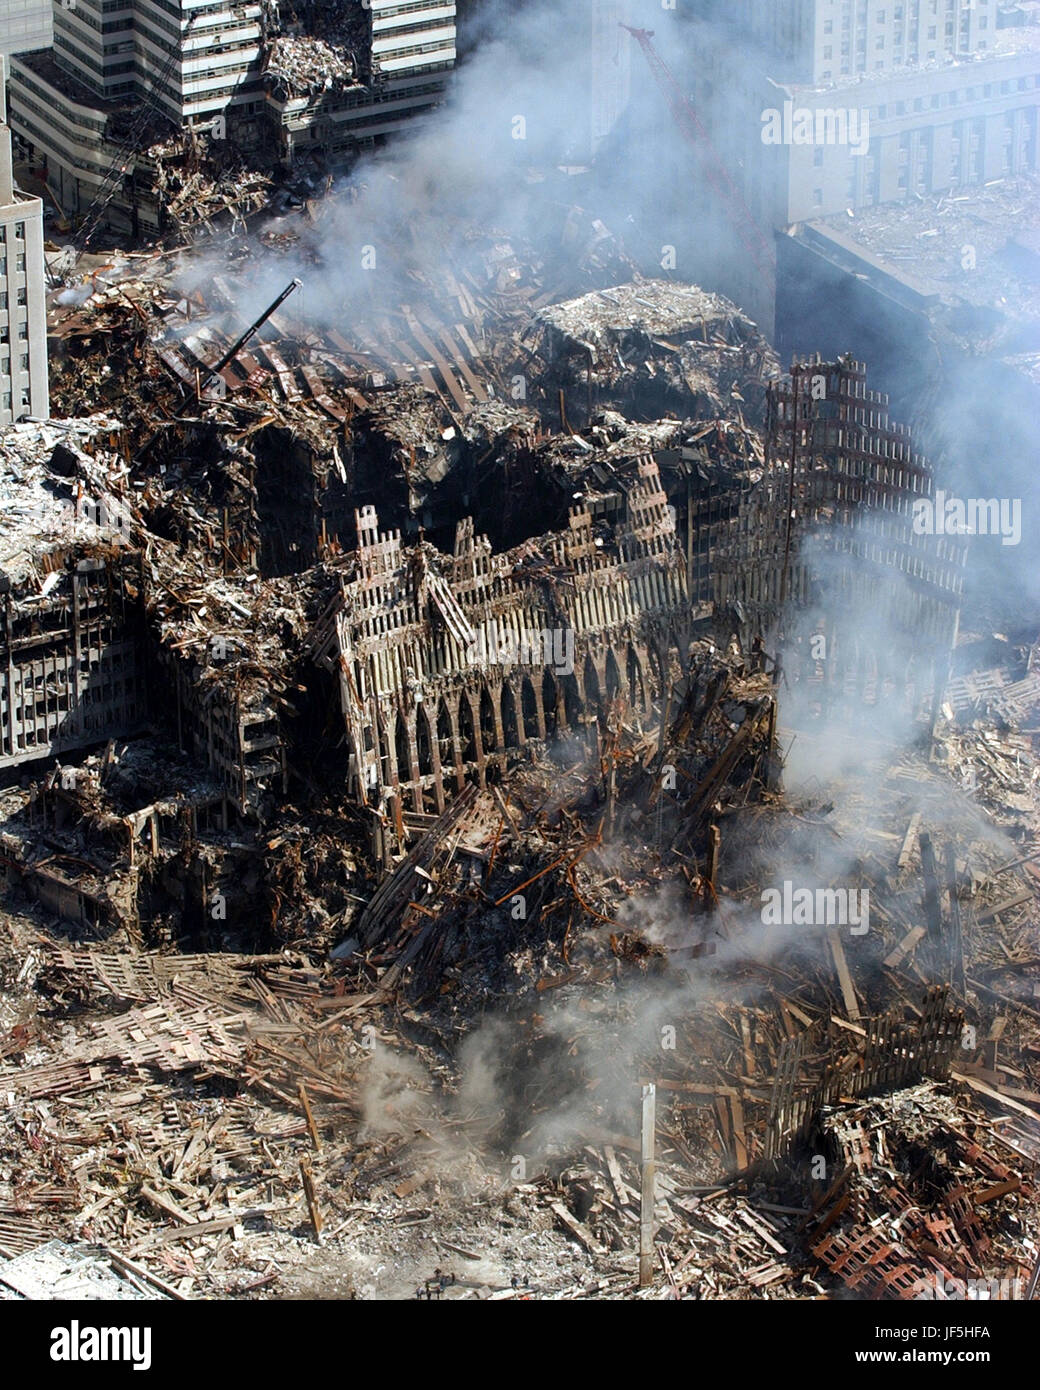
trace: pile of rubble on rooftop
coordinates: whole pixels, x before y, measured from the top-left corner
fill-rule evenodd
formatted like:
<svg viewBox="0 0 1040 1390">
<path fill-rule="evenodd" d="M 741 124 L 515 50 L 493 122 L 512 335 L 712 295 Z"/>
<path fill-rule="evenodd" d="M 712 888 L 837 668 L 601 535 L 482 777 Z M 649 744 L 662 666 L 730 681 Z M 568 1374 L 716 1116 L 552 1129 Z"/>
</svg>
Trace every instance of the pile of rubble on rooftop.
<svg viewBox="0 0 1040 1390">
<path fill-rule="evenodd" d="M 261 52 L 261 70 L 278 99 L 319 96 L 330 90 L 360 84 L 368 78 L 365 69 L 369 48 L 371 19 L 363 7 L 323 5 L 307 0 L 282 1 L 277 8 L 277 27 L 268 32 Z"/>
</svg>

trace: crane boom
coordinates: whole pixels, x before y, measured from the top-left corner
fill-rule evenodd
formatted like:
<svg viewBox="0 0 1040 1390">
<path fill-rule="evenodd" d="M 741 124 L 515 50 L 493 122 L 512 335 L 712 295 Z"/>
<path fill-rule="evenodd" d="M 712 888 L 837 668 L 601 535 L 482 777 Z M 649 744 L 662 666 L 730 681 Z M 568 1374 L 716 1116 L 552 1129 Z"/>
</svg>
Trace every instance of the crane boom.
<svg viewBox="0 0 1040 1390">
<path fill-rule="evenodd" d="M 751 214 L 744 200 L 715 151 L 695 110 L 680 88 L 673 74 L 652 43 L 653 31 L 621 24 L 639 44 L 646 58 L 652 74 L 665 96 L 674 120 L 680 132 L 699 157 L 705 177 L 724 202 L 745 247 L 767 283 L 772 284 L 775 277 L 775 264 L 771 246 Z"/>
<path fill-rule="evenodd" d="M 209 382 L 235 359 L 249 340 L 275 312 L 280 306 L 302 283 L 299 278 L 294 277 L 257 319 L 250 324 L 231 345 L 214 365 L 209 368 L 200 380 L 199 391 L 205 389 Z"/>
</svg>

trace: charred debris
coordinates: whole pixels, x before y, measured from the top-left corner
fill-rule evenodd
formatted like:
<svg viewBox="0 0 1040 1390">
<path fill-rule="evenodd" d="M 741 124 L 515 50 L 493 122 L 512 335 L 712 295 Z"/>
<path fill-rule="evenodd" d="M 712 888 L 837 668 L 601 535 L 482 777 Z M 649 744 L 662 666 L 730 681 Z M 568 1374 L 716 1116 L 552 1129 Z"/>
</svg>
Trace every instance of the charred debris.
<svg viewBox="0 0 1040 1390">
<path fill-rule="evenodd" d="M 3 433 L 1 860 L 8 909 L 0 965 L 0 1292 L 22 1298 L 57 1278 L 127 1297 L 268 1296 L 873 1298 L 1030 1297 L 1037 1270 L 1035 1171 L 1040 1149 L 1037 799 L 1040 669 L 1028 636 L 975 637 L 961 611 L 965 540 L 917 535 L 910 512 L 936 479 L 854 359 L 780 366 L 748 319 L 699 287 L 637 277 L 605 229 L 572 211 L 559 264 L 548 266 L 502 235 L 472 232 L 461 256 L 411 280 L 407 299 L 327 325 L 302 294 L 288 299 L 214 372 L 246 327 L 251 259 L 240 250 L 204 280 L 170 256 L 122 257 L 51 308 L 55 419 Z M 768 925 L 762 890 L 791 881 L 869 897 L 869 931 L 846 920 Z M 827 751 L 836 731 L 860 739 L 862 774 L 840 770 Z M 321 52 L 283 54 L 299 81 Z M 321 1282 L 303 1269 L 313 1242 L 323 1245 Z"/>
</svg>

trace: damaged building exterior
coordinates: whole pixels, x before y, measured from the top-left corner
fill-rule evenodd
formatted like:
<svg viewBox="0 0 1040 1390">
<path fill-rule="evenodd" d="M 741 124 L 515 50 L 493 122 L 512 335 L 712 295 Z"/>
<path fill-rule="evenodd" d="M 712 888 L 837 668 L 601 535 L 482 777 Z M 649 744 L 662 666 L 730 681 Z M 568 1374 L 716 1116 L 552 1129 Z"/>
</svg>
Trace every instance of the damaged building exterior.
<svg viewBox="0 0 1040 1390">
<path fill-rule="evenodd" d="M 159 233 L 167 228 L 165 164 L 185 172 L 210 158 L 214 169 L 292 166 L 302 155 L 314 156 L 321 171 L 347 161 L 428 110 L 442 98 L 455 57 L 454 3 L 395 4 L 392 0 L 352 0 L 333 16 L 320 4 L 191 3 L 170 7 L 153 0 L 130 0 L 116 8 L 87 0 L 70 5 L 54 0 L 54 45 L 13 58 L 10 89 L 12 127 L 25 155 L 42 169 L 53 196 L 67 218 L 83 219 L 91 234 L 100 225 L 137 236 Z"/>
<path fill-rule="evenodd" d="M 398 535 L 380 535 L 374 509 L 360 514 L 356 579 L 348 581 L 313 639 L 316 658 L 337 674 L 350 757 L 350 790 L 403 828 L 402 808 L 435 815 L 444 811 L 447 797 L 473 777 L 482 787 L 531 741 L 582 733 L 619 693 L 640 710 L 662 691 L 672 648 L 685 650 L 686 612 L 685 573 L 656 467 L 648 459 L 627 498 L 627 514 L 611 533 L 598 534 L 588 509 L 574 508 L 567 531 L 496 556 L 468 522 L 459 523 L 453 556 L 441 556 L 422 545 L 406 553 Z"/>
<path fill-rule="evenodd" d="M 899 124 L 909 200 L 800 223 L 780 236 L 780 343 L 687 265 L 667 188 L 705 252 L 738 236 L 766 284 L 772 276 L 726 176 L 750 177 L 759 217 L 813 174 L 828 199 L 841 161 L 793 147 L 773 167 L 780 185 L 705 150 L 694 109 L 718 73 L 672 69 L 633 10 L 679 44 L 692 16 L 605 0 L 493 4 L 473 27 L 473 63 L 430 132 L 336 181 L 334 164 L 437 100 L 452 67 L 456 5 L 435 0 L 76 0 L 56 11 L 54 51 L 20 58 L 15 103 L 48 141 L 48 178 L 81 225 L 56 221 L 47 251 L 46 379 L 13 340 L 34 327 L 27 202 L 0 197 L 0 369 L 32 398 L 0 430 L 0 1306 L 67 1297 L 169 1300 L 189 1334 L 192 1300 L 726 1301 L 746 1328 L 757 1304 L 838 1304 L 880 1341 L 886 1317 L 856 1302 L 904 1305 L 893 1336 L 926 1329 L 937 1350 L 893 1348 L 898 1360 L 985 1360 L 979 1304 L 945 1329 L 974 1334 L 948 1347 L 926 1300 L 1036 1301 L 1040 1275 L 1040 603 L 1029 564 L 1036 471 L 1001 499 L 1031 421 L 1005 384 L 1035 380 L 1035 236 L 1016 219 L 1032 180 L 916 199 L 921 147 L 946 162 L 945 120 L 1007 54 L 998 35 L 1029 29 L 1040 0 L 740 0 L 695 8 L 780 56 L 775 89 L 940 99 L 926 111 L 887 112 L 855 172 L 892 180 L 889 119 Z M 990 94 L 983 148 L 962 130 L 958 178 L 1029 148 L 1029 89 Z M 551 91 L 528 115 L 559 130 L 515 151 L 501 111 L 544 51 L 572 118 Z M 661 88 L 685 150 L 642 139 L 641 86 Z M 931 416 L 979 457 L 987 495 L 964 496 Z M 214 1374 L 270 1354 L 262 1333 L 206 1347 Z M 644 208 L 603 197 L 635 144 L 620 182 L 660 191 Z M 104 224 L 165 235 L 146 247 L 104 240 Z M 748 60 L 727 119 L 744 120 L 755 65 Z M 844 1338 L 836 1360 L 889 1360 Z M 916 372 L 900 378 L 899 332 Z"/>
<path fill-rule="evenodd" d="M 966 537 L 913 525 L 946 484 L 859 352 L 777 354 L 753 321 L 717 292 L 640 270 L 594 211 L 555 202 L 536 240 L 465 219 L 435 238 L 417 217 L 397 274 L 359 292 L 339 277 L 360 201 L 354 185 L 311 190 L 257 230 L 102 260 L 49 297 L 51 419 L 14 422 L 0 430 L 0 774 L 0 1095 L 0 1288 L 18 1296 L 97 1266 L 172 1299 L 325 1293 L 325 1263 L 363 1296 L 901 1300 L 987 1278 L 1022 1287 L 1040 1268 L 1024 1238 L 1037 1206 L 1036 1012 L 1017 990 L 1033 979 L 1040 660 L 1036 632 L 964 641 Z M 308 5 L 258 20 L 257 111 L 225 111 L 227 126 L 275 117 L 296 160 L 340 112 L 366 113 L 375 34 L 404 82 L 435 83 L 447 6 L 341 8 L 334 30 Z M 164 159 L 155 212 L 175 220 L 206 196 L 201 162 L 182 179 Z M 769 917 L 762 904 L 792 898 L 820 915 Z M 444 1248 L 481 1272 L 453 1283 Z M 393 1244 L 393 1278 L 371 1268 Z"/>
<path fill-rule="evenodd" d="M 818 359 L 796 364 L 787 380 L 771 386 L 764 476 L 750 491 L 731 531 L 723 537 L 715 561 L 717 605 L 739 616 L 746 641 L 757 630 L 781 642 L 788 677 L 805 679 L 813 666 L 826 670 L 826 688 L 832 693 L 853 688 L 861 699 L 905 698 L 919 709 L 927 702 L 933 722 L 949 675 L 950 656 L 957 638 L 968 546 L 963 536 L 920 534 L 914 523 L 915 505 L 934 496 L 933 470 L 914 448 L 909 429 L 890 420 L 887 395 L 868 389 L 866 366 L 849 358 L 826 364 Z M 868 613 L 881 642 L 862 641 L 863 615 Z M 810 631 L 827 655 L 822 665 L 811 652 Z M 796 642 L 782 640 L 800 629 Z"/>
<path fill-rule="evenodd" d="M 90 747 L 106 739 L 139 732 L 148 715 L 140 604 L 140 557 L 130 544 L 122 504 L 105 483 L 112 459 L 103 446 L 118 434 L 117 422 L 103 418 L 74 430 L 33 425 L 12 426 L 4 434 L 4 489 L 6 522 L 2 554 L 3 613 L 0 765 L 7 767 Z M 61 468 L 79 484 L 63 487 Z M 98 457 L 83 449 L 101 450 Z"/>
</svg>

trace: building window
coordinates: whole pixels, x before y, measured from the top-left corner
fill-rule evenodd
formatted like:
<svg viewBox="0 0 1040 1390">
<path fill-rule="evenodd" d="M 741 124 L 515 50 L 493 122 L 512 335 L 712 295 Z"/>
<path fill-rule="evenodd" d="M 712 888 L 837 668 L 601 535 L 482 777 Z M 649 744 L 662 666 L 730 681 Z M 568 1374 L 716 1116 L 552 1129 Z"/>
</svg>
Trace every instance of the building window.
<svg viewBox="0 0 1040 1390">
<path fill-rule="evenodd" d="M 6 391 L 3 395 L 3 409 L 9 412 L 12 408 L 12 394 Z"/>
<path fill-rule="evenodd" d="M 16 257 L 16 272 L 24 272 L 26 268 L 26 256 L 24 252 L 19 252 Z"/>
<path fill-rule="evenodd" d="M 22 388 L 20 403 L 21 408 L 29 408 L 30 405 L 29 388 Z"/>
<path fill-rule="evenodd" d="M 20 367 L 22 371 L 27 372 L 29 369 L 29 356 L 27 352 L 20 355 Z"/>
<path fill-rule="evenodd" d="M 26 287 L 22 286 L 17 289 L 16 296 L 16 304 L 20 306 L 25 306 L 27 302 L 26 293 Z"/>
</svg>

